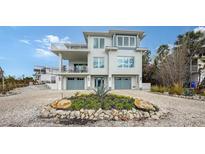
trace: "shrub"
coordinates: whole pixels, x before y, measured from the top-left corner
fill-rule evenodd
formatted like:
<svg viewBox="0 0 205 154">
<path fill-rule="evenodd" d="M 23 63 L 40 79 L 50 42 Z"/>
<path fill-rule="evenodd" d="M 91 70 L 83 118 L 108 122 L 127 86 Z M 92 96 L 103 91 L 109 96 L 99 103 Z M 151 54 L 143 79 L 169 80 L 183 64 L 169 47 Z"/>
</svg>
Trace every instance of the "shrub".
<svg viewBox="0 0 205 154">
<path fill-rule="evenodd" d="M 68 109 L 75 110 L 79 110 L 83 108 L 84 109 L 92 109 L 96 110 L 100 108 L 102 108 L 102 103 L 100 102 L 103 101 L 103 105 L 103 109 L 107 110 L 114 109 L 121 110 L 125 109 L 126 110 L 130 110 L 135 107 L 134 104 L 134 98 L 125 96 L 118 95 L 112 94 L 107 94 L 106 97 L 105 95 L 102 101 L 101 98 L 98 95 L 94 94 L 90 94 L 86 95 L 83 95 L 73 96 L 67 99 L 70 99 L 72 103 L 71 107 Z"/>
<path fill-rule="evenodd" d="M 171 88 L 170 86 L 169 93 L 170 94 L 182 95 L 184 91 L 183 87 L 181 86 L 183 85 L 178 84 L 174 84 Z"/>
<path fill-rule="evenodd" d="M 184 95 L 187 96 L 192 96 L 197 93 L 196 92 L 194 89 L 186 88 L 184 90 Z"/>
<path fill-rule="evenodd" d="M 152 86 L 151 89 L 152 92 L 158 92 L 163 93 L 168 91 L 168 88 L 163 86 L 159 86 L 155 85 L 157 86 Z"/>
</svg>

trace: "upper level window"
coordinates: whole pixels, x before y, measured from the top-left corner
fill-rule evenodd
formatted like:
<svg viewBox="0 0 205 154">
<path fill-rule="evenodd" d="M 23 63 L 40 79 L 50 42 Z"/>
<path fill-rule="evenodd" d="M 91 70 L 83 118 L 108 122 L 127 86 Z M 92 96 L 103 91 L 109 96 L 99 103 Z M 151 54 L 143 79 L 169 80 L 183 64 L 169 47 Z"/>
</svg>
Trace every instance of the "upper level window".
<svg viewBox="0 0 205 154">
<path fill-rule="evenodd" d="M 98 48 L 98 38 L 94 38 L 94 41 L 93 48 Z"/>
<path fill-rule="evenodd" d="M 93 67 L 96 68 L 104 68 L 104 57 L 94 57 L 93 62 Z"/>
<path fill-rule="evenodd" d="M 134 66 L 134 57 L 117 57 L 118 67 L 121 68 L 133 68 Z"/>
<path fill-rule="evenodd" d="M 94 38 L 93 48 L 98 48 L 103 49 L 104 48 L 104 44 L 105 44 L 104 38 Z"/>
<path fill-rule="evenodd" d="M 117 46 L 122 47 L 135 47 L 136 45 L 136 37 L 134 36 L 119 36 L 121 35 L 117 36 Z"/>
<path fill-rule="evenodd" d="M 124 37 L 124 46 L 129 46 L 129 37 Z"/>
<path fill-rule="evenodd" d="M 135 46 L 135 37 L 130 37 L 130 46 Z"/>
<path fill-rule="evenodd" d="M 123 46 L 123 37 L 118 37 L 118 46 Z"/>
</svg>

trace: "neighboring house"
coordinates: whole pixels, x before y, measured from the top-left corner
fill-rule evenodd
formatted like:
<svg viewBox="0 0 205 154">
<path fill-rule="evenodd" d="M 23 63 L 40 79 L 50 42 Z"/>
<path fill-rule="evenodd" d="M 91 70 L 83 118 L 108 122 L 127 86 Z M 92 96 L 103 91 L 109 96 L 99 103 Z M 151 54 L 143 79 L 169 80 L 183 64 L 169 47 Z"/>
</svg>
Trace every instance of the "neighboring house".
<svg viewBox="0 0 205 154">
<path fill-rule="evenodd" d="M 57 73 L 59 71 L 58 68 L 53 68 L 42 66 L 35 66 L 34 69 L 34 79 L 39 83 L 56 83 L 56 77 L 55 73 Z"/>
<path fill-rule="evenodd" d="M 56 89 L 64 90 L 89 89 L 104 86 L 108 87 L 112 89 L 138 89 L 142 88 L 142 56 L 143 52 L 148 50 L 140 47 L 140 42 L 144 36 L 144 32 L 140 31 L 111 30 L 107 32 L 83 32 L 86 44 L 55 43 L 51 44 L 51 51 L 56 54 L 59 58 L 59 68 L 58 72 L 53 74 L 58 76 L 57 82 Z M 63 63 L 66 59 L 67 63 L 66 68 L 63 68 Z"/>
<path fill-rule="evenodd" d="M 205 79 L 205 53 L 201 53 L 200 55 L 196 55 L 193 57 L 192 64 L 192 72 L 191 70 L 192 74 L 192 81 L 196 82 L 194 83 L 198 83 L 202 82 L 203 79 Z"/>
</svg>

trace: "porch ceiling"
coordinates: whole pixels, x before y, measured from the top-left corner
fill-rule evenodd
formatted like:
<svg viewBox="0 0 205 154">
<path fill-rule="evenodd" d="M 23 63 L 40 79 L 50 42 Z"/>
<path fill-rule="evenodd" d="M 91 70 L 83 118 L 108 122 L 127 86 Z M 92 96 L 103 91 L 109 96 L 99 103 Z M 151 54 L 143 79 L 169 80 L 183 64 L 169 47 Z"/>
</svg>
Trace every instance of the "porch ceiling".
<svg viewBox="0 0 205 154">
<path fill-rule="evenodd" d="M 82 51 L 56 51 L 58 52 L 54 52 L 58 55 L 60 52 L 62 55 L 62 59 L 72 61 L 78 61 L 87 62 L 87 60 L 88 52 Z"/>
</svg>

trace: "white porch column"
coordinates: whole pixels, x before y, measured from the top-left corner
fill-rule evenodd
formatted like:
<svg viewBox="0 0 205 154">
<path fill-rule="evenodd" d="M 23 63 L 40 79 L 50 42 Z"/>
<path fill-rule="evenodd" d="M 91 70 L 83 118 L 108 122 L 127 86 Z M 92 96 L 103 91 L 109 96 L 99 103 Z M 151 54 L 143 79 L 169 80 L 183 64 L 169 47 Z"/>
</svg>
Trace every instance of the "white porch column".
<svg viewBox="0 0 205 154">
<path fill-rule="evenodd" d="M 62 72 L 62 55 L 63 54 L 59 53 L 59 72 Z"/>
<path fill-rule="evenodd" d="M 112 75 L 110 73 L 108 76 L 108 86 L 111 90 L 112 88 Z"/>
<path fill-rule="evenodd" d="M 87 78 L 87 89 L 91 89 L 91 75 L 88 75 Z"/>
<path fill-rule="evenodd" d="M 63 89 L 63 85 L 62 87 L 63 81 L 63 76 L 59 75 L 61 76 L 58 76 L 58 89 L 61 90 Z M 62 70 L 62 55 L 63 54 L 59 53 L 59 71 L 61 74 Z"/>
<path fill-rule="evenodd" d="M 139 89 L 142 89 L 142 75 L 140 75 L 139 78 Z"/>
</svg>

